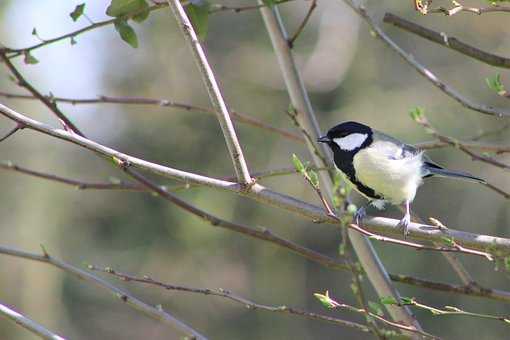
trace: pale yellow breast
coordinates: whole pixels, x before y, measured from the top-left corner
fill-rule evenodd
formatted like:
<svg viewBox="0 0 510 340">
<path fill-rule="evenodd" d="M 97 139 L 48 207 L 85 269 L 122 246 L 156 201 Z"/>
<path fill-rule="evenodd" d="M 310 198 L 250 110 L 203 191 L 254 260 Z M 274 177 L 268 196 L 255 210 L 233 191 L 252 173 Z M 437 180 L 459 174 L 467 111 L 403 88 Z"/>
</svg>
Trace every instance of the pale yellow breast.
<svg viewBox="0 0 510 340">
<path fill-rule="evenodd" d="M 421 171 L 422 162 L 420 154 L 401 159 L 397 159 L 401 156 L 400 148 L 396 147 L 394 144 L 382 141 L 377 141 L 371 146 L 358 152 L 354 157 L 353 162 L 357 178 L 360 182 L 374 190 L 374 191 L 393 203 L 398 204 L 408 201 L 412 201 L 415 198 L 417 187 L 422 184 Z"/>
</svg>

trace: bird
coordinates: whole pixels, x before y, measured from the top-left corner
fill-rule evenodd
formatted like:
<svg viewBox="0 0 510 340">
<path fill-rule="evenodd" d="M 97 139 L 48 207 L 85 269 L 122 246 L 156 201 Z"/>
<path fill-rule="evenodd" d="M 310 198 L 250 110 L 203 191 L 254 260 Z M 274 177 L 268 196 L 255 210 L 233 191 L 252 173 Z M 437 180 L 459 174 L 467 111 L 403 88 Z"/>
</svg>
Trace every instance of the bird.
<svg viewBox="0 0 510 340">
<path fill-rule="evenodd" d="M 326 135 L 319 137 L 317 141 L 328 145 L 332 152 L 336 168 L 342 172 L 357 191 L 369 200 L 369 204 L 379 209 L 383 209 L 386 203 L 404 206 L 405 213 L 397 226 L 403 230 L 404 237 L 408 236 L 408 228 L 411 222 L 410 206 L 416 195 L 417 189 L 423 184 L 423 180 L 432 176 L 460 179 L 485 184 L 485 180 L 474 176 L 466 172 L 449 170 L 433 162 L 423 151 L 361 123 L 353 121 L 348 121 L 339 124 L 328 130 Z M 366 215 L 366 208 L 361 206 L 354 215 L 355 220 L 358 226 Z"/>
</svg>

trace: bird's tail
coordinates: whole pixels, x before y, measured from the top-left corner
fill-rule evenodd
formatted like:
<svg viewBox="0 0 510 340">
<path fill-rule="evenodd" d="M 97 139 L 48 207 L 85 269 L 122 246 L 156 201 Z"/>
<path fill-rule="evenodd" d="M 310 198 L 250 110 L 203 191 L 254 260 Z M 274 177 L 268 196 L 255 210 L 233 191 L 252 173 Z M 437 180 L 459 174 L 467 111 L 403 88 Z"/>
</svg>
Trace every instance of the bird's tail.
<svg viewBox="0 0 510 340">
<path fill-rule="evenodd" d="M 444 177 L 455 178 L 479 183 L 486 184 L 485 180 L 474 176 L 468 173 L 459 171 L 454 171 L 442 168 L 435 164 L 431 163 L 425 163 L 426 173 L 425 177 L 435 176 Z"/>
</svg>

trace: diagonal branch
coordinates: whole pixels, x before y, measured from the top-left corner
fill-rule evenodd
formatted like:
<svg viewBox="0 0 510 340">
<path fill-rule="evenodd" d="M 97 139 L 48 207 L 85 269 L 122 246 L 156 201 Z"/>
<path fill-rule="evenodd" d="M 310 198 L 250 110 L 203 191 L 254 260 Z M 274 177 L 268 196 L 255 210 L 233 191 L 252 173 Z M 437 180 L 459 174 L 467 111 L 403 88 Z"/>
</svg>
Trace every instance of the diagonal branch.
<svg viewBox="0 0 510 340">
<path fill-rule="evenodd" d="M 116 287 L 104 280 L 88 272 L 75 267 L 48 254 L 47 254 L 43 247 L 44 254 L 40 255 L 4 246 L 0 246 L 0 254 L 2 254 L 47 264 L 60 269 L 78 278 L 110 292 L 122 302 L 150 317 L 163 323 L 171 326 L 180 332 L 189 336 L 197 340 L 207 340 L 205 337 L 193 329 L 164 310 L 151 306 L 139 300 L 127 292 Z"/>
<path fill-rule="evenodd" d="M 154 286 L 169 290 L 173 290 L 191 293 L 216 296 L 222 297 L 243 305 L 247 308 L 253 310 L 259 309 L 270 312 L 291 314 L 301 316 L 309 319 L 325 321 L 335 324 L 352 328 L 367 333 L 371 332 L 369 328 L 361 324 L 320 314 L 309 312 L 295 308 L 286 306 L 270 306 L 257 303 L 235 294 L 227 290 L 223 289 L 198 288 L 173 285 L 154 280 L 147 276 L 140 278 L 130 275 L 118 272 L 109 267 L 102 269 L 91 265 L 88 269 L 106 273 L 112 275 L 118 279 L 128 282 L 136 282 Z"/>
<path fill-rule="evenodd" d="M 39 337 L 43 339 L 50 340 L 64 340 L 66 339 L 58 335 L 47 329 L 43 326 L 5 305 L 0 303 L 0 315 L 5 317 L 9 319 Z"/>
<path fill-rule="evenodd" d="M 81 136 L 84 136 L 82 132 L 66 117 L 64 113 L 60 111 L 56 104 L 46 97 L 42 95 L 28 82 L 25 79 L 13 64 L 9 58 L 2 52 L 0 52 L 0 56 L 3 61 L 7 67 L 17 80 L 19 85 L 23 87 L 29 91 L 33 96 L 37 98 L 53 112 L 58 118 L 64 127 L 65 128 Z"/>
<path fill-rule="evenodd" d="M 463 106 L 469 109 L 482 113 L 502 118 L 506 118 L 510 117 L 510 111 L 500 108 L 496 108 L 492 106 L 474 102 L 470 99 L 462 95 L 455 89 L 438 78 L 435 74 L 420 63 L 414 58 L 414 56 L 406 52 L 399 46 L 379 27 L 371 16 L 367 12 L 365 7 L 351 0 L 342 0 L 347 4 L 359 15 L 361 16 L 370 27 L 374 34 L 378 37 L 389 47 L 426 79 L 444 93 L 458 102 Z"/>
<path fill-rule="evenodd" d="M 114 104 L 137 105 L 148 105 L 177 108 L 189 111 L 193 110 L 211 114 L 215 114 L 215 111 L 209 108 L 188 104 L 167 99 L 158 99 L 142 97 L 115 97 L 102 95 L 95 98 L 86 98 L 82 99 L 58 97 L 47 97 L 55 102 L 67 103 L 73 105 L 96 104 L 105 104 L 110 103 Z M 300 136 L 289 131 L 275 127 L 256 118 L 247 114 L 231 110 L 232 118 L 242 123 L 265 130 L 278 134 L 287 139 L 303 143 L 304 139 Z M 26 95 L 0 91 L 0 97 L 16 99 L 32 100 L 39 99 L 31 95 Z"/>
<path fill-rule="evenodd" d="M 493 66 L 505 68 L 510 68 L 510 59 L 487 52 L 465 43 L 454 37 L 447 36 L 444 32 L 439 33 L 410 21 L 404 19 L 392 13 L 386 13 L 383 20 L 384 22 L 392 24 L 396 27 L 443 46 L 467 56 Z"/>
<path fill-rule="evenodd" d="M 320 134 L 320 129 L 302 80 L 289 47 L 287 35 L 277 8 L 261 8 L 261 13 L 278 60 L 292 105 L 296 111 L 296 122 L 316 139 Z M 380 296 L 393 296 L 398 298 L 399 294 L 392 284 L 386 271 L 369 240 L 357 232 L 349 231 L 349 238 L 362 265 L 369 279 Z M 402 320 L 420 330 L 419 325 L 408 308 L 396 308 L 392 306 L 387 306 L 390 314 L 394 320 Z M 333 199 L 332 186 L 332 176 L 321 173 L 321 179 L 324 184 L 328 199 Z M 317 146 L 313 145 L 313 141 L 308 140 L 307 145 L 316 166 L 325 166 L 321 157 L 314 152 Z M 322 155 L 330 155 L 322 143 L 318 147 Z M 328 160 L 331 165 L 332 163 L 330 156 Z"/>
<path fill-rule="evenodd" d="M 205 53 L 191 24 L 179 0 L 167 0 L 181 29 L 190 47 L 207 89 L 210 99 L 215 110 L 231 157 L 234 165 L 238 181 L 249 188 L 249 185 L 253 183 L 240 145 L 228 110 L 215 77 L 206 57 Z"/>
</svg>

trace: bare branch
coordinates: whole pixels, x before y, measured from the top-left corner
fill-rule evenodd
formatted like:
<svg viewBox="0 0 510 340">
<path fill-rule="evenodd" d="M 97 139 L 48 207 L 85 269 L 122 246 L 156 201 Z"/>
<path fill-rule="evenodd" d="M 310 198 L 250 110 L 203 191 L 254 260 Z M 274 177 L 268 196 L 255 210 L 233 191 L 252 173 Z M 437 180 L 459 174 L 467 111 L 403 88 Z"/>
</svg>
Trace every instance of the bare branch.
<svg viewBox="0 0 510 340">
<path fill-rule="evenodd" d="M 43 339 L 52 340 L 64 340 L 66 339 L 50 331 L 43 326 L 10 308 L 5 305 L 0 303 L 0 315 L 1 315 L 13 321 L 17 324 L 26 329 L 37 336 Z"/>
<path fill-rule="evenodd" d="M 131 282 L 136 282 L 159 287 L 168 290 L 173 290 L 191 293 L 217 296 L 228 299 L 237 303 L 243 304 L 247 309 L 256 310 L 258 309 L 270 312 L 283 313 L 302 316 L 303 317 L 314 320 L 319 320 L 355 329 L 362 332 L 369 333 L 371 330 L 364 325 L 320 314 L 310 312 L 286 306 L 271 306 L 260 304 L 239 296 L 227 290 L 223 289 L 195 288 L 183 286 L 179 286 L 165 283 L 155 280 L 147 276 L 140 278 L 130 275 L 118 272 L 110 268 L 101 269 L 94 266 L 89 266 L 89 269 L 106 273 L 114 276 L 122 281 Z"/>
<path fill-rule="evenodd" d="M 54 129 L 42 123 L 27 117 L 5 106 L 0 103 L 0 114 L 14 121 L 23 123 L 26 128 L 72 143 L 104 156 L 111 161 L 113 157 L 123 160 L 136 167 L 162 176 L 179 180 L 187 183 L 196 184 L 233 192 L 256 200 L 263 203 L 289 211 L 316 222 L 324 222 L 336 224 L 336 220 L 326 214 L 324 209 L 317 206 L 271 190 L 259 184 L 253 185 L 249 193 L 238 183 L 208 177 L 172 168 L 127 155 L 77 135 L 61 129 Z M 437 226 L 415 223 L 409 225 L 410 239 L 442 242 L 443 237 L 450 237 L 463 246 L 483 251 L 487 250 L 499 256 L 510 254 L 510 239 L 469 233 L 452 229 L 440 230 Z M 398 220 L 379 217 L 367 217 L 364 221 L 364 225 L 367 230 L 382 235 L 401 235 L 401 229 L 397 226 Z"/>
<path fill-rule="evenodd" d="M 390 274 L 391 279 L 396 282 L 437 291 L 443 291 L 443 292 L 460 294 L 470 296 L 475 296 L 510 303 L 510 292 L 489 288 L 482 287 L 478 284 L 462 285 L 457 285 L 446 283 L 433 281 L 400 274 Z"/>
<path fill-rule="evenodd" d="M 156 106 L 177 108 L 189 111 L 197 111 L 211 114 L 215 114 L 214 110 L 208 108 L 174 101 L 167 99 L 157 99 L 141 97 L 115 97 L 102 95 L 95 98 L 88 98 L 84 99 L 57 97 L 46 97 L 55 102 L 67 103 L 72 105 L 95 104 L 106 104 L 108 103 L 132 105 L 152 105 Z M 296 134 L 286 130 L 277 128 L 258 119 L 247 114 L 231 110 L 232 118 L 242 123 L 278 134 L 287 139 L 299 142 L 304 143 L 304 138 Z M 39 98 L 29 95 L 15 94 L 13 93 L 0 91 L 0 97 L 15 99 L 37 100 Z"/>
<path fill-rule="evenodd" d="M 238 180 L 249 189 L 249 186 L 252 182 L 247 165 L 226 105 L 215 77 L 206 57 L 205 53 L 191 24 L 179 0 L 167 0 L 181 29 L 193 53 L 192 53 L 199 69 L 208 92 L 212 104 L 215 109 L 230 155 L 232 159 Z"/>
<path fill-rule="evenodd" d="M 314 164 L 319 167 L 333 164 L 331 157 L 327 158 L 328 163 L 324 165 L 324 158 L 319 155 L 330 155 L 325 145 L 316 146 L 314 141 L 320 134 L 320 129 L 310 101 L 288 43 L 288 37 L 277 8 L 261 8 L 260 10 L 278 60 L 292 105 L 296 112 L 296 121 L 308 135 L 312 137 L 307 140 L 308 151 L 312 154 Z M 369 240 L 357 233 L 349 231 L 349 238 L 358 257 L 370 281 L 380 296 L 393 296 L 398 297 L 398 293 L 393 286 L 384 267 L 378 257 Z M 396 320 L 402 320 L 409 324 L 414 324 L 418 330 L 419 325 L 408 309 L 389 306 L 388 309 L 392 318 Z M 333 196 L 332 189 L 332 177 L 324 173 L 320 173 L 321 181 L 324 185 L 328 199 L 332 200 Z M 319 154 L 315 152 L 316 148 L 320 150 Z M 263 2 L 259 0 L 259 4 Z"/>
<path fill-rule="evenodd" d="M 384 17 L 384 22 L 389 23 L 401 29 L 419 36 L 433 42 L 485 63 L 493 66 L 505 68 L 510 68 L 510 58 L 502 57 L 482 50 L 461 41 L 454 37 L 448 36 L 443 32 L 439 33 L 410 21 L 404 19 L 391 13 L 386 13 Z"/>
<path fill-rule="evenodd" d="M 433 13 L 440 13 L 445 15 L 450 16 L 463 12 L 479 15 L 486 14 L 484 13 L 510 12 L 510 7 L 494 4 L 490 6 L 484 7 L 474 7 L 464 6 L 460 4 L 460 3 L 456 1 L 452 1 L 454 5 L 452 8 L 439 7 L 430 9 L 424 14 Z"/>
<path fill-rule="evenodd" d="M 292 36 L 292 37 L 288 39 L 289 48 L 293 48 L 295 42 L 304 29 L 310 18 L 314 10 L 316 9 L 317 5 L 317 0 L 311 0 L 311 3 L 308 11 L 305 17 L 301 23 L 296 30 L 296 31 Z"/>
<path fill-rule="evenodd" d="M 367 12 L 364 6 L 354 2 L 351 0 L 342 0 L 364 19 L 376 36 L 380 38 L 386 45 L 396 52 L 399 56 L 416 70 L 421 75 L 444 93 L 458 102 L 465 107 L 478 112 L 502 118 L 506 118 L 510 117 L 510 111 L 500 108 L 496 108 L 489 105 L 475 103 L 470 99 L 463 96 L 456 90 L 452 87 L 439 79 L 435 74 L 417 61 L 414 56 L 406 52 L 399 46 L 381 29 Z"/>
<path fill-rule="evenodd" d="M 10 71 L 17 80 L 19 86 L 23 87 L 29 91 L 33 96 L 37 98 L 53 112 L 58 118 L 64 127 L 79 135 L 84 136 L 82 132 L 66 117 L 64 113 L 59 110 L 56 104 L 40 93 L 28 82 L 25 79 L 5 54 L 0 52 L 0 56 Z"/>
<path fill-rule="evenodd" d="M 193 329 L 164 310 L 151 306 L 139 300 L 125 291 L 118 288 L 106 281 L 88 272 L 75 267 L 65 262 L 48 255 L 47 253 L 40 255 L 4 246 L 0 246 L 0 254 L 3 254 L 38 262 L 44 263 L 60 269 L 78 278 L 110 292 L 122 302 L 131 307 L 156 320 L 173 327 L 180 332 L 198 340 L 205 340 L 205 337 Z"/>
</svg>

